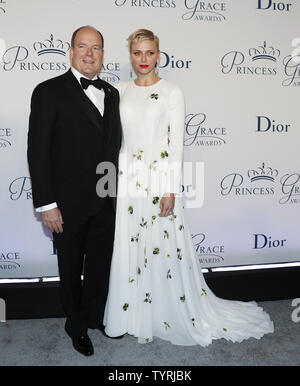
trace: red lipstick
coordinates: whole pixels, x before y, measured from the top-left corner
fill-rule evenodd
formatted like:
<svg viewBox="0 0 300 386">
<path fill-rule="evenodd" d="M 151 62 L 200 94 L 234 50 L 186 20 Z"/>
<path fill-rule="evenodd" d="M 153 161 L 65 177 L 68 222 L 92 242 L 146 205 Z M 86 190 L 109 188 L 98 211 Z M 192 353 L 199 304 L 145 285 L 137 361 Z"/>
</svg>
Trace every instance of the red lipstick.
<svg viewBox="0 0 300 386">
<path fill-rule="evenodd" d="M 150 66 L 146 65 L 140 65 L 141 68 L 148 68 Z"/>
</svg>

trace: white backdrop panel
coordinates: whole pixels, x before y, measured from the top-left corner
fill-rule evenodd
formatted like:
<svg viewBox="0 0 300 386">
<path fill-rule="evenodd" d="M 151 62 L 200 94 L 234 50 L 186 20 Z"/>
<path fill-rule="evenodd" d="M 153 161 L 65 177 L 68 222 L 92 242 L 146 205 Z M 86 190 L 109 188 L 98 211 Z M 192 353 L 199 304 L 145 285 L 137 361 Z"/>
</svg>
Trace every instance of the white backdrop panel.
<svg viewBox="0 0 300 386">
<path fill-rule="evenodd" d="M 103 33 L 105 40 L 105 62 L 100 76 L 112 84 L 131 77 L 126 37 L 138 28 L 150 28 L 160 37 L 161 49 L 160 76 L 183 87 L 186 99 L 185 161 L 192 162 L 195 171 L 197 163 L 204 163 L 204 183 L 199 171 L 196 180 L 186 174 L 183 186 L 185 192 L 194 191 L 196 199 L 186 198 L 186 211 L 197 254 L 204 267 L 209 267 L 299 261 L 300 244 L 299 240 L 300 166 L 298 146 L 300 122 L 297 106 L 300 81 L 300 65 L 290 60 L 292 54 L 297 59 L 300 49 L 292 47 L 292 42 L 299 34 L 300 1 L 243 0 L 217 1 L 179 0 L 42 0 L 0 0 L 0 168 L 1 176 L 0 199 L 0 278 L 40 277 L 57 275 L 57 261 L 51 235 L 42 225 L 32 206 L 31 187 L 26 157 L 29 108 L 31 93 L 35 86 L 42 81 L 61 74 L 69 68 L 68 48 L 72 32 L 81 25 L 93 25 Z M 203 189 L 205 202 L 200 205 Z"/>
</svg>

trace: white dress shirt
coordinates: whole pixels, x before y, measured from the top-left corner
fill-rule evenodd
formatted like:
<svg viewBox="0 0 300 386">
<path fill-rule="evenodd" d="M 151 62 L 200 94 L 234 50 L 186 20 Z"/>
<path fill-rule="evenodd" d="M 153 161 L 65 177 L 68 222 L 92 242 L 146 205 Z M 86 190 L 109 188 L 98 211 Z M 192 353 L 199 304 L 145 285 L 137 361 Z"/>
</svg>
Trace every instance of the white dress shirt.
<svg viewBox="0 0 300 386">
<path fill-rule="evenodd" d="M 103 89 L 99 90 L 99 89 L 93 86 L 89 86 L 88 88 L 84 90 L 85 93 L 97 108 L 103 117 L 104 109 L 104 102 L 105 94 Z M 57 204 L 56 203 L 52 203 L 35 209 L 38 212 L 43 212 L 52 209 L 57 208 Z M 80 84 L 80 78 L 84 76 L 78 71 L 75 68 L 71 67 L 71 71 L 78 81 Z M 92 80 L 98 79 L 96 75 Z"/>
</svg>

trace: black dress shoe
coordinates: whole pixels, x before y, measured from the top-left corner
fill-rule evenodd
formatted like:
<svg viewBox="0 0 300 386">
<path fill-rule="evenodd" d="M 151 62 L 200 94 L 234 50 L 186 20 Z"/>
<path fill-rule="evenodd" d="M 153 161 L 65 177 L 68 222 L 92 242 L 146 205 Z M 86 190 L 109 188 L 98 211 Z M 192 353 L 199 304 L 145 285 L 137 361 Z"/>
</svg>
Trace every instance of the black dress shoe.
<svg viewBox="0 0 300 386">
<path fill-rule="evenodd" d="M 75 349 L 76 350 L 83 355 L 88 356 L 90 356 L 94 354 L 94 349 L 91 341 L 87 334 L 82 336 L 72 338 L 73 346 Z"/>
<path fill-rule="evenodd" d="M 100 325 L 102 326 L 98 327 L 98 330 L 100 330 L 104 336 L 112 339 L 119 339 L 123 338 L 125 334 L 119 336 L 113 337 L 110 336 L 106 334 L 105 330 L 105 326 L 104 325 Z"/>
</svg>

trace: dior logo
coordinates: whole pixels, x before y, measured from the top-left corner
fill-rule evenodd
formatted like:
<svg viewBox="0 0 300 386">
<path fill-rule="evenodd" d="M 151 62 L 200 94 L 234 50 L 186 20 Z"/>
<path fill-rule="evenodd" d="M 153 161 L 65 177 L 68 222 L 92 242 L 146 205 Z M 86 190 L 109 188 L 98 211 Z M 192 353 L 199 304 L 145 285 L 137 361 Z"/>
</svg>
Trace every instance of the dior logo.
<svg viewBox="0 0 300 386">
<path fill-rule="evenodd" d="M 276 123 L 275 120 L 271 120 L 269 117 L 265 116 L 257 116 L 257 132 L 266 132 L 268 131 L 274 133 L 287 133 L 291 125 L 289 124 Z"/>
<path fill-rule="evenodd" d="M 165 52 L 161 52 L 161 58 L 159 68 L 163 69 L 164 68 L 169 67 L 173 69 L 190 69 L 190 67 L 192 62 L 191 60 L 187 60 L 177 59 L 172 55 L 171 56 L 169 55 Z"/>
<path fill-rule="evenodd" d="M 252 249 L 256 249 L 273 248 L 284 247 L 287 241 L 286 239 L 278 240 L 277 239 L 273 240 L 271 236 L 267 236 L 263 234 L 254 234 L 254 248 Z"/>
<path fill-rule="evenodd" d="M 288 12 L 291 10 L 292 4 L 293 3 L 278 2 L 271 0 L 258 0 L 258 5 L 257 9 L 264 10 L 280 11 L 284 11 Z"/>
</svg>

